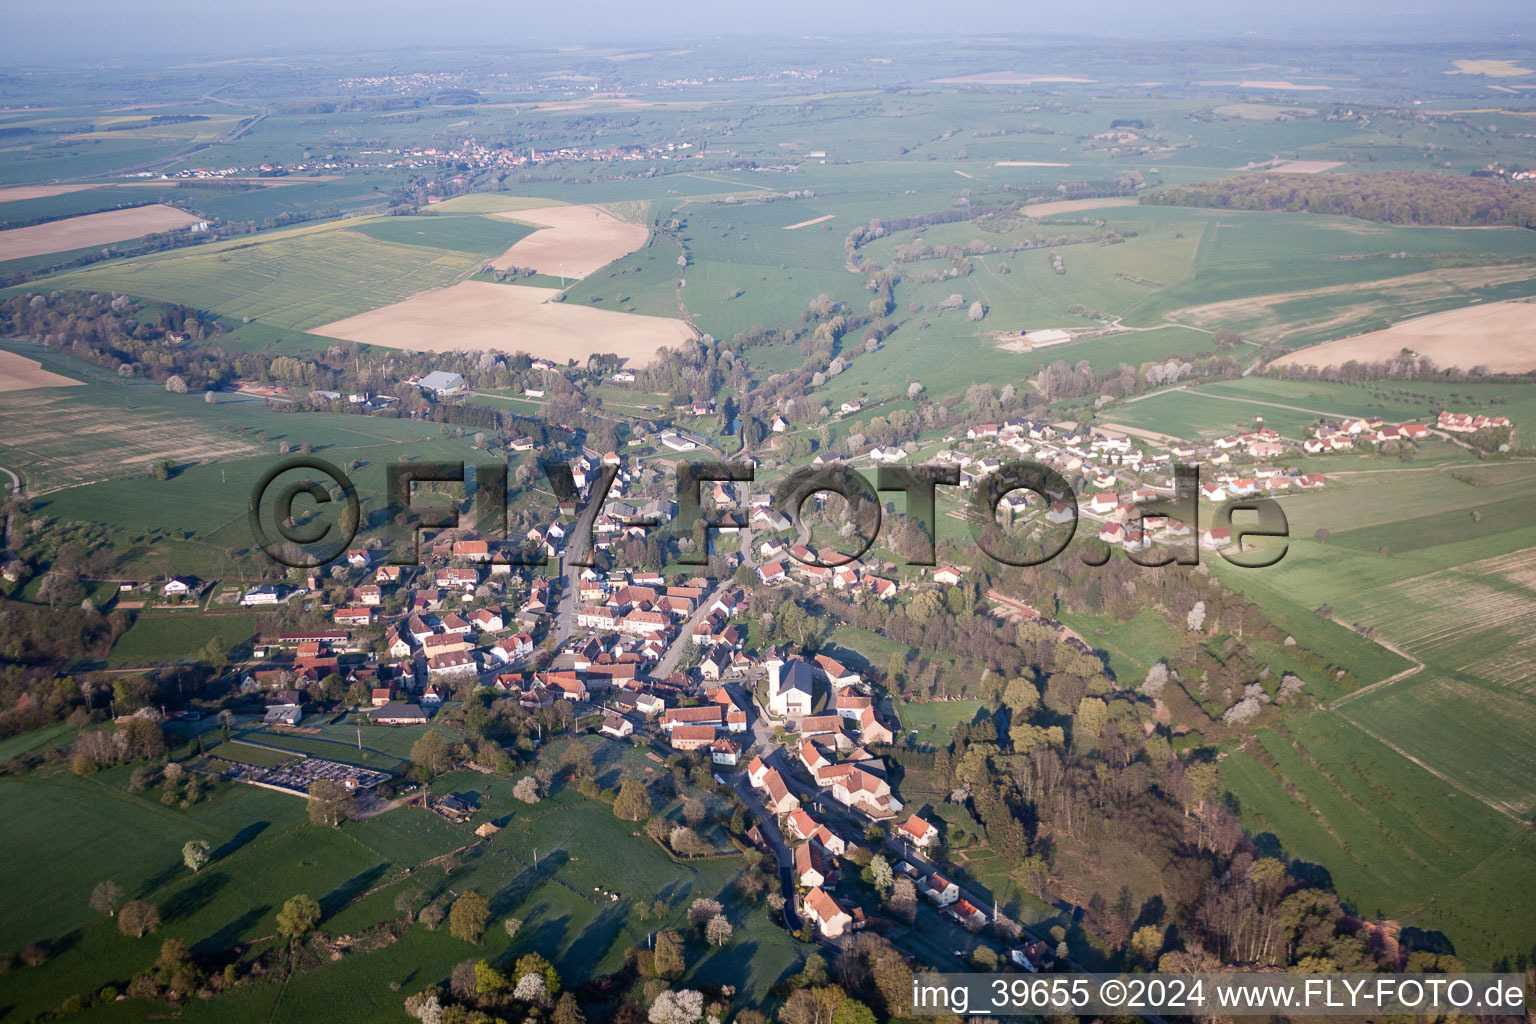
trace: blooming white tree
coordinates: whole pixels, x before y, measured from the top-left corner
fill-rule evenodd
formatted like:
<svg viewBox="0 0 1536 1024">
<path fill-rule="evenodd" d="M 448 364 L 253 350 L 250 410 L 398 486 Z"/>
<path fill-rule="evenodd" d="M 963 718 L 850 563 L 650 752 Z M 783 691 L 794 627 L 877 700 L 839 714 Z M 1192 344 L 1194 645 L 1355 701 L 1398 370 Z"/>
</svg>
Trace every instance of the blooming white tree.
<svg viewBox="0 0 1536 1024">
<path fill-rule="evenodd" d="M 708 921 L 705 927 L 705 938 L 712 945 L 718 947 L 722 946 L 730 940 L 733 934 L 733 927 L 724 915 L 716 915 Z"/>
<path fill-rule="evenodd" d="M 1205 618 L 1205 601 L 1197 601 L 1188 614 L 1186 619 L 1187 629 L 1191 632 L 1197 632 L 1202 629 Z"/>
<path fill-rule="evenodd" d="M 519 978 L 513 994 L 516 999 L 526 1002 L 542 1004 L 547 1001 L 547 990 L 545 978 L 541 973 L 529 972 Z"/>
<path fill-rule="evenodd" d="M 657 998 L 649 1011 L 648 1020 L 654 1024 L 693 1024 L 703 1017 L 703 996 L 700 991 L 688 989 L 663 991 Z"/>
<path fill-rule="evenodd" d="M 1140 688 L 1143 693 L 1154 698 L 1159 696 L 1163 691 L 1168 679 L 1168 669 L 1166 663 L 1160 661 L 1152 666 Z"/>
</svg>

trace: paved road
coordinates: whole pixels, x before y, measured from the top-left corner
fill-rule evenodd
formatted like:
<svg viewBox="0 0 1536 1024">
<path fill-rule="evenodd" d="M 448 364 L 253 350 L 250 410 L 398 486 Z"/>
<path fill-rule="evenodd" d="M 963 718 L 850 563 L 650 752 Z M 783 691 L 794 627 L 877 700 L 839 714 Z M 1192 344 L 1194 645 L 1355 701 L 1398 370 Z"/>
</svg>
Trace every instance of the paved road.
<svg viewBox="0 0 1536 1024">
<path fill-rule="evenodd" d="M 580 587 L 580 574 L 585 567 L 575 564 L 575 559 L 582 554 L 591 551 L 592 527 L 602 505 L 594 500 L 588 500 L 579 515 L 573 530 L 568 535 L 570 542 L 559 556 L 557 574 L 562 580 L 561 593 L 558 603 L 552 635 L 558 644 L 564 643 L 576 630 L 576 603 Z M 580 549 L 575 546 L 578 540 L 583 541 Z"/>
<path fill-rule="evenodd" d="M 741 799 L 759 821 L 759 831 L 772 849 L 780 874 L 785 901 L 784 916 L 790 931 L 798 930 L 800 923 L 794 908 L 796 895 L 792 871 L 793 858 L 788 845 L 778 827 L 775 819 L 762 802 L 758 793 L 751 788 L 743 770 L 732 775 L 728 781 Z"/>
<path fill-rule="evenodd" d="M 710 603 L 717 588 L 713 584 L 706 590 L 693 614 L 680 626 L 677 634 L 667 648 L 657 665 L 650 674 L 653 678 L 662 679 L 675 670 L 683 655 L 690 648 L 693 627 L 707 617 Z"/>
</svg>

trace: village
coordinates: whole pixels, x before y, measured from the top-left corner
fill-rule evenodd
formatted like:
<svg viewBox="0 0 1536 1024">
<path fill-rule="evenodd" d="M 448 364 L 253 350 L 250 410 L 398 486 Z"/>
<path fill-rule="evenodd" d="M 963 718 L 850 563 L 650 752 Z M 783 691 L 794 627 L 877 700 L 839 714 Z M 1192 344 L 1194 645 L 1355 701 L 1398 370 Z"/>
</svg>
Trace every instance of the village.
<svg viewBox="0 0 1536 1024">
<path fill-rule="evenodd" d="M 1047 970 L 1058 954 L 952 878 L 940 820 L 904 804 L 881 752 L 907 741 L 883 680 L 822 653 L 749 642 L 749 584 L 838 593 L 850 600 L 884 603 L 959 585 L 966 571 L 954 565 L 902 568 L 887 559 L 864 561 L 795 541 L 793 523 L 762 486 L 715 481 L 701 495 L 718 533 L 741 542 L 715 546 L 712 571 L 734 570 L 731 578 L 583 565 L 578 550 L 603 554 L 655 527 L 636 525 L 641 516 L 664 522 L 677 514 L 677 502 L 637 492 L 637 459 L 587 449 L 570 464 L 580 501 L 562 501 L 558 518 L 506 543 L 455 530 L 422 536 L 420 566 L 390 565 L 377 548 L 353 548 L 339 564 L 342 598 L 328 607 L 335 628 L 277 634 L 257 652 L 267 664 L 244 674 L 241 690 L 265 702 L 264 724 L 273 729 L 295 729 L 314 708 L 324 679 L 338 677 L 376 727 L 426 727 L 445 706 L 486 690 L 533 713 L 559 707 L 606 739 L 703 761 L 757 819 L 746 836 L 777 863 L 794 916 L 834 946 L 867 924 L 859 904 L 834 894 L 853 850 L 880 851 L 934 908 L 961 928 L 1013 937 L 1008 959 L 1018 970 Z M 1384 443 L 1510 425 L 1502 418 L 1445 412 L 1432 427 L 1365 419 L 1319 423 L 1307 438 L 1288 438 L 1263 425 L 1202 444 L 1153 444 L 1124 433 L 1025 420 L 976 424 L 941 441 L 928 462 L 956 470 L 961 495 L 1021 458 L 1047 466 L 1086 490 L 1078 497 L 1014 490 L 1002 496 L 998 514 L 1036 533 L 1081 518 L 1091 523 L 1089 537 L 1132 554 L 1157 546 L 1221 551 L 1231 544 L 1230 529 L 1195 526 L 1144 506 L 1173 499 L 1173 467 L 1193 463 L 1203 471 L 1196 497 L 1208 511 L 1231 499 L 1324 488 L 1324 474 L 1281 469 L 1286 457 L 1349 452 Z M 282 605 L 298 596 L 337 595 L 337 580 L 312 571 L 302 585 L 254 584 L 239 599 L 246 606 Z M 302 794 L 308 773 L 331 770 L 302 762 L 275 770 L 231 774 L 232 778 Z M 511 542 L 544 554 L 554 568 L 544 575 L 509 562 Z M 874 447 L 848 461 L 878 466 L 912 459 L 904 447 Z M 417 385 L 444 399 L 463 386 L 452 374 L 431 374 Z M 378 773 L 341 771 L 347 789 L 368 790 L 384 780 Z M 446 796 L 433 808 L 452 821 L 468 821 L 469 808 Z M 659 438 L 670 452 L 700 448 L 669 429 Z M 613 478 L 601 509 L 592 501 L 605 474 Z M 164 587 L 197 593 L 199 581 L 176 579 Z M 1087 654 L 1089 649 L 1072 632 L 1040 618 Z M 765 479 L 777 470 L 769 438 Z M 843 461 L 823 453 L 818 466 Z"/>
</svg>

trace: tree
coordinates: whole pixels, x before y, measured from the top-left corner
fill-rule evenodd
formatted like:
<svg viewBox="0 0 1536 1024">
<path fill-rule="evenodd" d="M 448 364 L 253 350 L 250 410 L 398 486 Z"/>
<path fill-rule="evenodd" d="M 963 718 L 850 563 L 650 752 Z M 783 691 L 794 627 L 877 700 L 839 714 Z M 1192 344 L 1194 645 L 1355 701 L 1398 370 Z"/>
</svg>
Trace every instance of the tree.
<svg viewBox="0 0 1536 1024">
<path fill-rule="evenodd" d="M 619 819 L 634 822 L 647 818 L 651 813 L 652 807 L 648 789 L 642 781 L 637 779 L 627 779 L 622 782 L 613 806 L 613 813 Z"/>
<path fill-rule="evenodd" d="M 474 890 L 468 890 L 458 897 L 453 904 L 449 914 L 450 932 L 455 937 L 471 943 L 478 943 L 483 935 L 489 918 L 490 910 L 488 899 Z"/>
<path fill-rule="evenodd" d="M 718 914 L 709 920 L 705 926 L 705 937 L 709 944 L 718 947 L 722 946 L 730 940 L 733 934 L 732 924 L 722 915 Z"/>
<path fill-rule="evenodd" d="M 410 758 L 419 775 L 428 783 L 434 777 L 444 773 L 452 767 L 453 757 L 452 751 L 439 729 L 434 728 L 422 735 L 413 745 L 410 752 Z"/>
<path fill-rule="evenodd" d="M 309 820 L 314 824 L 338 827 L 343 819 L 347 817 L 356 804 L 354 794 L 341 782 L 330 779 L 319 779 L 312 783 L 309 788 L 308 807 Z"/>
<path fill-rule="evenodd" d="M 674 929 L 664 929 L 656 934 L 653 963 L 656 975 L 661 978 L 670 980 L 681 976 L 686 969 L 686 960 L 682 938 Z"/>
<path fill-rule="evenodd" d="M 109 917 L 115 916 L 121 903 L 121 891 L 115 883 L 108 879 L 97 884 L 91 893 L 89 904 L 92 909 Z"/>
<path fill-rule="evenodd" d="M 503 922 L 503 927 L 506 934 L 509 939 L 515 939 L 522 927 L 523 921 L 519 918 L 506 918 Z"/>
<path fill-rule="evenodd" d="M 549 994 L 543 977 L 540 973 L 531 972 L 522 975 L 518 978 L 513 994 L 514 998 L 521 1001 L 537 1005 L 545 1005 L 549 1000 Z"/>
<path fill-rule="evenodd" d="M 687 913 L 687 919 L 690 925 L 697 927 L 701 926 L 721 914 L 723 907 L 718 901 L 705 897 L 701 897 L 693 901 Z"/>
<path fill-rule="evenodd" d="M 1044 899 L 1045 888 L 1049 878 L 1049 867 L 1046 861 L 1038 855 L 1031 855 L 1022 859 L 1014 871 L 1012 877 L 1026 888 L 1038 898 Z"/>
<path fill-rule="evenodd" d="M 560 997 L 555 1006 L 551 1019 L 554 1024 L 586 1024 L 586 1019 L 575 998 L 571 993 L 567 992 Z"/>
<path fill-rule="evenodd" d="M 911 924 L 915 918 L 917 907 L 917 893 L 915 884 L 909 877 L 902 876 L 896 879 L 888 905 L 893 914 Z"/>
<path fill-rule="evenodd" d="M 883 856 L 875 855 L 865 869 L 866 880 L 875 890 L 878 896 L 883 900 L 891 896 L 894 888 L 894 873 L 888 861 Z"/>
<path fill-rule="evenodd" d="M 1164 932 L 1154 925 L 1146 925 L 1136 930 L 1129 943 L 1130 952 L 1144 963 L 1150 965 L 1155 964 L 1164 942 Z"/>
<path fill-rule="evenodd" d="M 513 791 L 514 797 L 527 804 L 537 804 L 540 800 L 540 787 L 537 780 L 533 775 L 522 777 L 516 784 Z"/>
<path fill-rule="evenodd" d="M 172 375 L 165 381 L 165 390 L 172 393 L 181 394 L 187 394 L 188 386 L 184 378 L 179 375 Z"/>
<path fill-rule="evenodd" d="M 543 981 L 543 988 L 548 998 L 552 999 L 560 992 L 561 982 L 558 972 L 548 960 L 536 952 L 519 957 L 511 974 L 520 980 L 531 974 L 538 975 Z"/>
<path fill-rule="evenodd" d="M 671 830 L 668 841 L 674 852 L 689 857 L 707 855 L 715 851 L 713 846 L 702 838 L 692 829 L 685 826 L 679 826 Z"/>
<path fill-rule="evenodd" d="M 703 994 L 697 990 L 681 989 L 662 991 L 651 1006 L 647 1019 L 653 1024 L 693 1024 L 701 1019 L 704 1013 Z"/>
<path fill-rule="evenodd" d="M 486 960 L 482 959 L 474 963 L 475 994 L 480 996 L 497 993 L 505 989 L 508 984 L 508 979 L 503 973 Z"/>
<path fill-rule="evenodd" d="M 307 894 L 298 894 L 287 900 L 277 915 L 278 933 L 291 942 L 297 942 L 308 936 L 320 922 L 321 910 L 317 901 Z"/>
<path fill-rule="evenodd" d="M 968 310 L 968 317 L 971 321 L 978 322 L 982 320 L 986 314 L 986 307 L 980 300 L 972 302 Z"/>
<path fill-rule="evenodd" d="M 209 862 L 211 855 L 211 848 L 209 842 L 202 840 L 190 840 L 184 846 L 182 852 L 184 864 L 196 874 Z"/>
<path fill-rule="evenodd" d="M 117 916 L 119 930 L 123 934 L 137 938 L 141 938 L 158 930 L 161 920 L 157 910 L 153 905 L 141 900 L 133 900 L 123 904 Z"/>
<path fill-rule="evenodd" d="M 684 819 L 690 827 L 696 827 L 703 822 L 707 815 L 707 809 L 701 801 L 693 797 L 687 797 L 683 802 L 681 810 Z"/>
<path fill-rule="evenodd" d="M 831 1024 L 841 1006 L 848 998 L 842 989 L 834 986 L 800 988 L 792 994 L 781 1009 L 778 1018 L 781 1024 Z"/>
<path fill-rule="evenodd" d="M 221 673 L 228 665 L 228 649 L 221 637 L 214 636 L 202 648 L 198 658 L 215 673 Z"/>
</svg>

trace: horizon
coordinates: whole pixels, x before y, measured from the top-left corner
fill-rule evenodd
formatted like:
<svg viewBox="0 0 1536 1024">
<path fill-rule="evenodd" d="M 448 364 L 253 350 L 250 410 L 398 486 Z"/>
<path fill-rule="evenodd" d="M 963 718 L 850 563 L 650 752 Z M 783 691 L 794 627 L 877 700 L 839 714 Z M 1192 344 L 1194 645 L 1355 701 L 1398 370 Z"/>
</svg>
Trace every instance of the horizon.
<svg viewBox="0 0 1536 1024">
<path fill-rule="evenodd" d="M 1114 45 L 1177 41 L 1421 45 L 1430 43 L 1529 46 L 1536 37 L 1536 14 L 1513 14 L 1496 0 L 1423 9 L 1387 9 L 1370 2 L 1327 3 L 1322 0 L 1237 10 L 1199 0 L 1152 9 L 1126 0 L 1107 0 L 1039 14 L 1019 5 L 982 1 L 940 10 L 909 0 L 888 7 L 873 32 L 862 9 L 795 1 L 779 6 L 781 34 L 764 35 L 755 19 L 690 0 L 671 3 L 665 12 L 601 0 L 572 27 L 562 11 L 531 11 L 500 19 L 463 0 L 440 5 L 424 25 L 406 5 L 339 0 L 316 12 L 312 5 L 283 0 L 262 9 L 213 9 L 181 0 L 129 7 L 96 0 L 70 0 L 58 4 L 29 6 L 9 13 L 10 28 L 0 44 L 0 59 L 22 66 L 51 66 L 71 60 L 130 62 L 134 59 L 356 54 L 441 48 L 514 52 L 547 49 L 634 51 L 652 45 L 757 39 L 832 44 L 828 34 L 862 33 L 861 39 L 892 43 L 1033 36 L 1044 42 L 1101 40 Z M 689 26 L 685 33 L 662 31 L 661 22 Z M 793 32 L 796 21 L 804 21 L 806 32 Z M 82 21 L 97 31 L 81 33 Z M 302 29 L 303 41 L 289 39 Z"/>
</svg>

